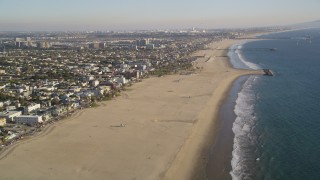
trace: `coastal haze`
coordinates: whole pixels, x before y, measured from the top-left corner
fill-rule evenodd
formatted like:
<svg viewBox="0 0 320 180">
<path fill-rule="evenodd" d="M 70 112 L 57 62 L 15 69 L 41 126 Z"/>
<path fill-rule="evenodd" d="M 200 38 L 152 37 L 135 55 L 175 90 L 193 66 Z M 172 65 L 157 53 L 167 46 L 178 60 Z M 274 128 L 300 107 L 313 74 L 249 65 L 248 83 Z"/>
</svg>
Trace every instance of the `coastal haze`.
<svg viewBox="0 0 320 180">
<path fill-rule="evenodd" d="M 187 0 L 183 1 L 177 0 L 164 0 L 160 1 L 152 0 L 138 0 L 134 1 L 126 0 L 117 1 L 105 0 L 93 0 L 89 1 L 85 0 L 59 0 L 55 1 L 43 0 L 0 0 L 0 31 L 79 31 L 88 30 L 123 30 L 168 29 L 198 27 L 199 28 L 229 28 L 252 27 L 260 27 L 292 24 L 316 20 L 320 19 L 318 8 L 320 4 L 317 0 L 300 1 L 296 0 L 286 0 L 278 1 L 274 0 L 266 1 L 259 1 L 251 0 L 239 1 L 235 0 L 227 1 L 205 0 L 195 1 Z"/>
<path fill-rule="evenodd" d="M 110 0 L 63 0 L 52 1 L 46 0 L 0 0 L 0 179 L 163 179 L 167 180 L 208 179 L 297 179 L 305 177 L 318 178 L 316 151 L 319 126 L 315 120 L 320 115 L 316 110 L 320 89 L 314 85 L 319 78 L 317 74 L 320 25 L 320 1 L 310 0 L 306 2 L 284 0 L 280 2 L 274 0 L 258 2 L 253 0 L 237 1 L 214 1 L 204 0 L 196 1 Z M 308 123 L 304 125 L 300 116 L 304 113 Z M 293 114 L 289 107 L 297 110 Z M 292 50 L 297 53 L 290 56 Z M 303 148 L 299 149 L 299 144 L 303 144 Z M 298 98 L 303 93 L 305 98 Z M 310 99 L 309 104 L 303 99 Z"/>
</svg>

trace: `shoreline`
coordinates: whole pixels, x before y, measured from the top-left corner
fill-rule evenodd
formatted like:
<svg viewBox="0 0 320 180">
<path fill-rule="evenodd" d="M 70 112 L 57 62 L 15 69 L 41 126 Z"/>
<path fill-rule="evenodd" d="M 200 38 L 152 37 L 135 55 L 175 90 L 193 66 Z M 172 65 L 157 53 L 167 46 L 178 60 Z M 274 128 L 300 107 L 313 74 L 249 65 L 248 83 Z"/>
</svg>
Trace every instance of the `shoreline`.
<svg viewBox="0 0 320 180">
<path fill-rule="evenodd" d="M 210 149 L 208 153 L 210 154 L 209 160 L 206 167 L 206 174 L 208 179 L 232 179 L 230 172 L 233 170 L 231 165 L 233 146 L 234 136 L 233 129 L 232 131 L 234 121 L 237 116 L 234 112 L 234 107 L 236 104 L 237 97 L 243 85 L 251 75 L 245 75 L 237 78 L 232 84 L 227 96 L 224 101 L 221 105 L 218 114 L 218 127 L 216 132 Z M 276 33 L 281 33 L 282 31 L 278 32 L 262 33 L 253 34 L 243 38 L 242 45 L 253 41 L 258 41 L 269 40 L 264 38 L 251 39 L 252 37 L 256 37 Z M 232 66 L 230 57 L 229 59 L 230 66 Z M 245 38 L 250 38 L 249 40 L 245 40 Z M 219 155 L 215 155 L 216 152 Z"/>
<path fill-rule="evenodd" d="M 219 114 L 221 107 L 225 101 L 235 81 L 241 77 L 245 76 L 256 75 L 263 75 L 257 70 L 253 70 L 237 69 L 233 68 L 231 63 L 229 57 L 227 56 L 228 50 L 224 50 L 221 54 L 221 60 L 224 61 L 227 71 L 243 71 L 243 72 L 224 80 L 226 81 L 218 89 L 214 91 L 207 105 L 206 112 L 201 112 L 200 115 L 207 116 L 201 118 L 207 119 L 198 127 L 194 127 L 191 134 L 188 138 L 188 140 L 181 149 L 178 154 L 172 165 L 168 171 L 164 179 L 168 180 L 173 179 L 182 179 L 180 180 L 189 179 L 206 179 L 207 177 L 206 167 L 208 162 L 208 154 L 213 145 L 217 139 L 219 124 L 220 123 Z M 236 39 L 222 47 L 219 46 L 217 47 L 227 49 L 234 44 L 244 41 L 243 39 Z M 206 130 L 204 132 L 200 132 L 199 127 L 200 127 Z M 185 157 L 187 153 L 192 156 Z M 209 107 L 216 107 L 212 109 Z M 184 169 L 180 168 L 183 167 Z"/>
<path fill-rule="evenodd" d="M 220 108 L 218 115 L 218 127 L 216 133 L 215 139 L 212 141 L 213 143 L 209 151 L 209 159 L 208 163 L 206 167 L 207 177 L 209 179 L 217 179 L 222 180 L 227 179 L 231 179 L 230 171 L 232 170 L 231 164 L 233 147 L 234 135 L 232 128 L 236 115 L 234 112 L 234 108 L 236 104 L 236 100 L 239 92 L 244 84 L 250 76 L 250 75 L 246 76 L 242 76 L 237 79 L 233 84 L 232 88 L 229 90 L 228 95 L 223 103 Z"/>
<path fill-rule="evenodd" d="M 55 124 L 53 129 L 43 135 L 18 143 L 14 147 L 19 146 L 19 148 L 11 147 L 4 152 L 11 151 L 9 155 L 0 161 L 0 167 L 5 172 L 1 175 L 5 178 L 13 178 L 18 179 L 29 178 L 33 179 L 44 177 L 48 179 L 66 178 L 71 179 L 85 179 L 89 178 L 102 179 L 106 177 L 113 179 L 188 179 L 203 176 L 204 166 L 207 160 L 206 151 L 213 143 L 207 139 L 215 134 L 217 126 L 217 113 L 229 91 L 235 79 L 241 76 L 251 74 L 263 74 L 259 71 L 239 70 L 231 68 L 227 57 L 225 57 L 226 51 L 221 52 L 214 49 L 222 46 L 226 48 L 240 40 L 225 40 L 210 44 L 211 49 L 197 52 L 210 58 L 206 62 L 204 58 L 200 58 L 195 62 L 203 68 L 201 72 L 191 75 L 172 75 L 161 78 L 151 78 L 135 85 L 132 91 L 126 92 L 121 96 L 103 106 L 92 109 L 85 109 L 86 113 L 81 114 Z M 127 127 L 121 128 L 116 127 L 121 123 L 125 123 Z M 38 168 L 42 168 L 42 171 L 34 171 Z"/>
</svg>

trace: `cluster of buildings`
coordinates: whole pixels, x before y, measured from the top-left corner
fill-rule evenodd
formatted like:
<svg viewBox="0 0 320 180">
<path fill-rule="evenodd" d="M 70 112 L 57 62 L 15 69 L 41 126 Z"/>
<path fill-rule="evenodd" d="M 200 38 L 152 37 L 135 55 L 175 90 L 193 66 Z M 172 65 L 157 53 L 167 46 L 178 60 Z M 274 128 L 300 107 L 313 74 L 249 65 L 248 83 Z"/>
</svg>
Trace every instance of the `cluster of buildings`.
<svg viewBox="0 0 320 180">
<path fill-rule="evenodd" d="M 147 38 L 148 39 L 143 39 L 137 40 L 137 47 L 143 47 L 149 50 L 151 50 L 155 49 L 155 45 L 149 42 L 151 41 Z"/>
<path fill-rule="evenodd" d="M 29 47 L 33 46 L 33 42 L 32 42 L 30 37 L 27 37 L 23 38 L 15 38 L 15 43 L 16 47 L 31 46 Z"/>
<path fill-rule="evenodd" d="M 31 39 L 31 37 L 26 37 L 24 38 L 15 38 L 15 46 L 19 48 L 27 48 L 25 47 L 34 48 L 39 48 L 43 49 L 52 47 L 51 46 L 51 43 L 47 41 L 40 41 L 36 42 Z"/>
</svg>

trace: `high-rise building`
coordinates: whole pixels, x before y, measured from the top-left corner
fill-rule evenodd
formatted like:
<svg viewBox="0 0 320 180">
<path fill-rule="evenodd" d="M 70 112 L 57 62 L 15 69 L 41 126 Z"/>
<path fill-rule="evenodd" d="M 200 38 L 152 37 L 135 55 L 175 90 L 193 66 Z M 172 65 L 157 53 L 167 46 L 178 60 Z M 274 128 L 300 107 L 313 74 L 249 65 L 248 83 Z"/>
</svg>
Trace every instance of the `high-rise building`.
<svg viewBox="0 0 320 180">
<path fill-rule="evenodd" d="M 16 43 L 17 42 L 20 42 L 25 41 L 25 38 L 15 38 Z"/>
<path fill-rule="evenodd" d="M 88 45 L 88 48 L 93 49 L 104 49 L 106 47 L 106 43 L 102 42 L 101 43 L 95 42 L 91 43 Z"/>
<path fill-rule="evenodd" d="M 31 37 L 25 37 L 25 41 L 31 41 Z"/>
<path fill-rule="evenodd" d="M 140 40 L 136 40 L 136 45 L 139 46 L 140 46 Z"/>
<path fill-rule="evenodd" d="M 50 42 L 38 42 L 37 45 L 37 47 L 42 49 L 46 48 L 50 48 L 51 46 Z"/>
<path fill-rule="evenodd" d="M 31 41 L 31 37 L 27 37 L 23 38 L 15 38 L 15 45 L 18 47 L 28 46 L 29 47 L 33 46 L 33 42 Z"/>
<path fill-rule="evenodd" d="M 1 40 L 0 43 L 0 52 L 5 53 L 6 51 L 5 46 L 2 42 Z"/>
<path fill-rule="evenodd" d="M 99 43 L 95 42 L 94 43 L 90 43 L 88 47 L 92 49 L 99 49 Z"/>
<path fill-rule="evenodd" d="M 146 49 L 153 50 L 155 47 L 155 45 L 153 44 L 147 44 L 146 47 Z"/>
<path fill-rule="evenodd" d="M 148 38 L 146 39 L 137 40 L 137 46 L 147 46 L 149 43 L 149 39 Z"/>
<path fill-rule="evenodd" d="M 15 44 L 16 47 L 21 47 L 21 42 L 20 41 L 16 41 Z"/>
<path fill-rule="evenodd" d="M 99 44 L 99 48 L 104 49 L 106 47 L 106 43 L 102 42 L 100 43 Z"/>
</svg>

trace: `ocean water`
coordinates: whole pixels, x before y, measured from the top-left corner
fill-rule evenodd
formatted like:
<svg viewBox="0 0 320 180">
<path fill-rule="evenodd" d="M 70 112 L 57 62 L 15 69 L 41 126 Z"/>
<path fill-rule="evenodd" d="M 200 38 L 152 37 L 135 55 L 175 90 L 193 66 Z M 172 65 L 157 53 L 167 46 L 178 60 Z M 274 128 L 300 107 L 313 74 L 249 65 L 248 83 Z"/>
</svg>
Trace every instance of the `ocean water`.
<svg viewBox="0 0 320 180">
<path fill-rule="evenodd" d="M 230 175 L 235 179 L 295 180 L 320 179 L 320 29 L 310 29 L 271 34 L 263 36 L 266 40 L 250 41 L 232 46 L 228 54 L 234 67 L 238 68 L 255 69 L 266 68 L 270 69 L 274 72 L 274 76 L 251 76 L 245 81 L 240 89 L 235 103 L 234 112 L 236 116 L 232 129 L 234 136 Z M 270 48 L 277 48 L 272 52 Z"/>
</svg>

